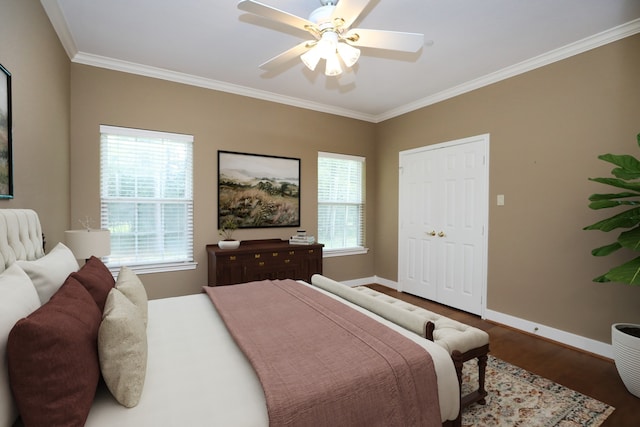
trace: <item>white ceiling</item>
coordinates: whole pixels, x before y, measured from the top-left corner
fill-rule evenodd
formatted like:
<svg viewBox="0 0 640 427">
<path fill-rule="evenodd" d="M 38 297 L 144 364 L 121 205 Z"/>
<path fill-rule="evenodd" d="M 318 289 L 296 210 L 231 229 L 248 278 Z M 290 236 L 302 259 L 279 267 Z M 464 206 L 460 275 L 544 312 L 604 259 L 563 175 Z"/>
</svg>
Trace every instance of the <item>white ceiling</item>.
<svg viewBox="0 0 640 427">
<path fill-rule="evenodd" d="M 362 55 L 352 71 L 337 78 L 325 76 L 321 65 L 312 73 L 297 58 L 276 72 L 266 73 L 258 68 L 260 64 L 310 37 L 307 33 L 237 10 L 237 0 L 40 0 L 72 61 L 190 84 L 374 122 L 378 122 L 631 35 L 640 32 L 640 0 L 373 0 L 352 27 L 424 33 L 425 45 L 416 55 L 362 48 Z M 320 0 L 259 0 L 266 4 L 305 18 L 320 5 Z"/>
</svg>

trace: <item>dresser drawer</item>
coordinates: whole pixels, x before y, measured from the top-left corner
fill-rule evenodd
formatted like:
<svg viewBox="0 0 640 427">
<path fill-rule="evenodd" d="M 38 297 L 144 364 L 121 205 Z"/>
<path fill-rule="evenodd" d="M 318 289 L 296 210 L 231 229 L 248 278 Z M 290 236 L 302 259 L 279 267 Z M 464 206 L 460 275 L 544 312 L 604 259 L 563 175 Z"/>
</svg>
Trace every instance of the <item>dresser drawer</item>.
<svg viewBox="0 0 640 427">
<path fill-rule="evenodd" d="M 265 241 L 243 241 L 238 249 L 223 250 L 214 245 L 207 245 L 208 269 L 208 286 L 233 284 L 266 279 L 299 279 L 310 281 L 311 276 L 316 273 L 322 273 L 322 245 L 291 245 L 286 241 L 273 239 Z"/>
</svg>

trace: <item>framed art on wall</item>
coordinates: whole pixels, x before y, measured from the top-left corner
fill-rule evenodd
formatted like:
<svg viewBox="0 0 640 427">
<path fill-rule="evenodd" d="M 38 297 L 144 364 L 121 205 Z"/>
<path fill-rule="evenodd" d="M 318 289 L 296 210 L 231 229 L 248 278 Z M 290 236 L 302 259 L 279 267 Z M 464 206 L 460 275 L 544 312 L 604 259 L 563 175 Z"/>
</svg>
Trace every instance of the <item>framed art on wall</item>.
<svg viewBox="0 0 640 427">
<path fill-rule="evenodd" d="M 229 220 L 235 221 L 239 228 L 294 227 L 300 226 L 300 159 L 225 151 L 218 151 L 218 228 L 221 228 L 222 223 Z"/>
<path fill-rule="evenodd" d="M 0 63 L 0 199 L 13 198 L 12 150 L 12 132 L 11 95 L 11 73 L 4 67 Z"/>
</svg>

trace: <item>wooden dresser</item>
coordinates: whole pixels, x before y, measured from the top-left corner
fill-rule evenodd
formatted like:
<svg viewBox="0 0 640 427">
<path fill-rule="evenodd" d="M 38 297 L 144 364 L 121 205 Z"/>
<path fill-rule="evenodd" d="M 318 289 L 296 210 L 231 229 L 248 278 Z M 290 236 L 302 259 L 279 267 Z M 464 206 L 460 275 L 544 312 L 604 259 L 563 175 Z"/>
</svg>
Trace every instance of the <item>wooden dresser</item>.
<svg viewBox="0 0 640 427">
<path fill-rule="evenodd" d="M 274 239 L 242 241 L 238 249 L 221 249 L 215 244 L 207 245 L 208 269 L 208 285 L 213 286 L 234 284 L 269 279 L 301 279 L 309 282 L 312 275 L 317 273 L 322 275 L 322 244 L 302 245 L 291 245 L 287 240 Z"/>
</svg>

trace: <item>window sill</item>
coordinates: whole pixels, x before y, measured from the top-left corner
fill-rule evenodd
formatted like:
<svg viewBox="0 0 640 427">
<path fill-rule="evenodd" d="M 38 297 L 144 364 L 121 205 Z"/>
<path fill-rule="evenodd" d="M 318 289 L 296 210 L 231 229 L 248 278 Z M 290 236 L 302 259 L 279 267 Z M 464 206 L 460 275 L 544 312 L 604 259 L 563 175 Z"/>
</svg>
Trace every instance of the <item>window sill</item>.
<svg viewBox="0 0 640 427">
<path fill-rule="evenodd" d="M 325 249 L 323 252 L 323 258 L 335 257 L 340 256 L 347 256 L 352 255 L 367 254 L 369 250 L 368 248 L 360 247 L 354 247 L 356 248 L 332 249 Z"/>
<path fill-rule="evenodd" d="M 132 265 L 128 267 L 134 272 L 139 275 L 144 274 L 158 273 L 189 270 L 194 270 L 197 266 L 197 262 L 193 261 L 191 262 L 161 263 L 157 264 Z M 109 269 L 113 276 L 116 278 L 122 266 L 108 266 Z"/>
</svg>

